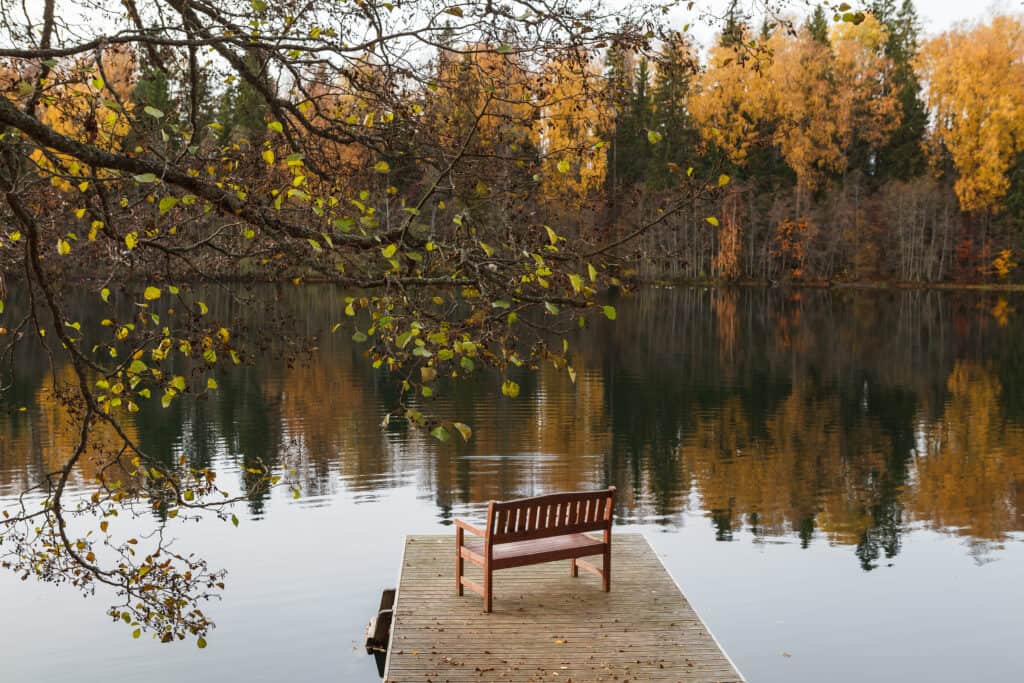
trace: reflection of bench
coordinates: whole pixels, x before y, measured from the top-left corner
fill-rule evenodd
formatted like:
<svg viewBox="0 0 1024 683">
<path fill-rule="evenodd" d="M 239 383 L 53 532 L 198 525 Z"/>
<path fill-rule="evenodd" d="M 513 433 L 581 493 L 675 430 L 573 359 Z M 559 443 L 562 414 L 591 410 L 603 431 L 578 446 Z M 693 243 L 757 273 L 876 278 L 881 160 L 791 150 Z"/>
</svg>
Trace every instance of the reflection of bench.
<svg viewBox="0 0 1024 683">
<path fill-rule="evenodd" d="M 484 597 L 486 612 L 492 611 L 492 574 L 494 570 L 569 559 L 571 576 L 578 576 L 578 568 L 582 567 L 602 577 L 602 588 L 606 592 L 610 591 L 612 517 L 615 487 L 600 491 L 555 494 L 503 502 L 490 501 L 485 529 L 480 529 L 460 520 L 456 520 L 456 575 L 458 594 L 463 596 L 463 588 L 467 587 Z M 465 559 L 483 568 L 484 583 L 482 587 L 464 576 Z M 578 558 L 603 554 L 602 570 Z M 603 537 L 599 539 L 586 534 L 595 531 L 603 531 Z M 465 540 L 464 530 L 478 537 Z"/>
</svg>

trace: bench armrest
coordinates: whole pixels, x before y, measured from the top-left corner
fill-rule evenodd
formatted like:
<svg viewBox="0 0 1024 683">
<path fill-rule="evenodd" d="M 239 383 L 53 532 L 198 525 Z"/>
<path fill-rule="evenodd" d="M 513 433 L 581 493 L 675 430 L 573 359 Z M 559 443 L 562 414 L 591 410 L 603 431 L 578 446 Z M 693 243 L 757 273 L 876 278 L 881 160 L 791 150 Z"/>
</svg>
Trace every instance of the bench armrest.
<svg viewBox="0 0 1024 683">
<path fill-rule="evenodd" d="M 483 530 L 476 527 L 468 523 L 458 519 L 454 520 L 455 526 L 471 533 L 482 538 L 486 536 L 486 534 Z"/>
</svg>

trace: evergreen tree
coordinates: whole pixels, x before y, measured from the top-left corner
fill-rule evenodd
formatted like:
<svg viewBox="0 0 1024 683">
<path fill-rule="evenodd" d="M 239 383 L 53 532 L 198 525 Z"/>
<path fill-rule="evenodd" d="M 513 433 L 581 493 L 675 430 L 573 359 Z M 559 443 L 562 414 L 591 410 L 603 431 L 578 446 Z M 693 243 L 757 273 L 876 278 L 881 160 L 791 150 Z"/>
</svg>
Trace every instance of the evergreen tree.
<svg viewBox="0 0 1024 683">
<path fill-rule="evenodd" d="M 265 133 L 267 106 L 265 99 L 253 85 L 243 79 L 239 78 L 230 84 L 221 96 L 217 120 L 223 125 L 219 138 L 224 142 L 231 138 L 236 132 L 243 135 L 254 135 L 261 138 Z M 248 69 L 269 84 L 264 70 L 263 61 L 256 50 L 249 49 L 246 54 L 245 61 Z"/>
<path fill-rule="evenodd" d="M 154 143 L 162 121 L 170 122 L 176 120 L 177 104 L 170 91 L 168 76 L 166 72 L 143 59 L 140 76 L 132 90 L 131 99 L 137 110 L 142 112 L 145 107 L 150 107 L 162 113 L 165 117 L 159 118 L 147 115 L 137 116 L 130 132 L 125 141 L 126 148 L 133 149 L 138 145 L 146 146 Z"/>
<path fill-rule="evenodd" d="M 924 174 L 927 164 L 922 144 L 928 121 L 928 117 L 922 95 L 922 88 L 914 70 L 913 61 L 918 53 L 920 23 L 912 0 L 904 0 L 899 10 L 895 12 L 893 0 L 875 3 L 876 18 L 884 23 L 889 33 L 884 53 L 892 60 L 891 92 L 897 95 L 901 111 L 901 125 L 892 136 L 888 144 L 878 150 L 875 161 L 877 179 L 880 183 L 890 179 L 906 180 Z"/>
<path fill-rule="evenodd" d="M 634 184 L 642 178 L 649 154 L 646 132 L 650 124 L 650 104 L 647 86 L 649 72 L 646 60 L 642 60 L 634 70 L 632 55 L 620 47 L 614 46 L 609 50 L 607 76 L 609 88 L 609 96 L 614 114 L 613 130 L 610 136 L 611 142 L 608 153 L 608 170 L 606 183 L 613 198 L 620 189 Z"/>
<path fill-rule="evenodd" d="M 1010 225 L 1018 229 L 1024 228 L 1024 153 L 1017 154 L 1017 156 L 1008 173 L 1010 187 L 1005 200 L 1005 209 Z"/>
<path fill-rule="evenodd" d="M 746 21 L 742 14 L 737 8 L 738 0 L 732 0 L 727 11 L 722 31 L 719 37 L 719 45 L 722 47 L 732 47 L 744 42 L 747 29 Z"/>
<path fill-rule="evenodd" d="M 829 24 L 823 8 L 819 3 L 815 8 L 811 15 L 805 23 L 805 28 L 816 41 L 825 45 L 829 45 Z"/>
<path fill-rule="evenodd" d="M 670 184 L 672 175 L 667 164 L 694 165 L 699 141 L 699 133 L 687 108 L 687 103 L 696 69 L 696 59 L 691 47 L 681 34 L 673 34 L 665 42 L 656 58 L 656 68 L 652 93 L 652 129 L 662 136 L 660 143 L 653 148 L 648 178 L 651 185 L 662 186 Z"/>
</svg>

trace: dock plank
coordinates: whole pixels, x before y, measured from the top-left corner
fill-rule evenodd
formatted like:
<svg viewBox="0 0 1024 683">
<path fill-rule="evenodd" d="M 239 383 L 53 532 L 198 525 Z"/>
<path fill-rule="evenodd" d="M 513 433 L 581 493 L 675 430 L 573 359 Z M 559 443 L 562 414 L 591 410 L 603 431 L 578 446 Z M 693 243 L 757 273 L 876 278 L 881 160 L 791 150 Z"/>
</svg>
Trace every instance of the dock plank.
<svg viewBox="0 0 1024 683">
<path fill-rule="evenodd" d="M 589 683 L 593 681 L 673 681 L 699 683 L 739 683 L 744 679 L 692 607 L 642 534 L 616 533 L 613 540 L 613 580 L 611 593 L 601 592 L 600 579 L 583 571 L 578 578 L 570 577 L 568 561 L 502 570 L 494 573 L 494 612 L 485 614 L 480 597 L 467 591 L 463 598 L 456 595 L 454 575 L 454 536 L 418 535 L 406 538 L 384 680 L 393 683 L 485 681 L 559 681 L 563 683 Z M 468 577 L 481 583 L 479 568 L 467 566 Z"/>
</svg>

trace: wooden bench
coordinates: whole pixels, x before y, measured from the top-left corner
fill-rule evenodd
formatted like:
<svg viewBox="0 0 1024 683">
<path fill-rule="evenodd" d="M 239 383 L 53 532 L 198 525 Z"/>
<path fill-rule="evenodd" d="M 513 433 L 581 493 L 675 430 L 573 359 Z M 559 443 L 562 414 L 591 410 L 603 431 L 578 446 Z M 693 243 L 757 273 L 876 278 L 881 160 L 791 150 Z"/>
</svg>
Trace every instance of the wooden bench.
<svg viewBox="0 0 1024 683">
<path fill-rule="evenodd" d="M 504 502 L 490 501 L 484 530 L 456 519 L 456 576 L 458 595 L 463 595 L 465 586 L 484 597 L 486 612 L 492 612 L 492 574 L 495 570 L 569 559 L 571 576 L 577 576 L 580 567 L 601 577 L 603 591 L 610 592 L 611 558 L 611 534 L 615 486 L 606 490 L 574 493 L 561 493 Z M 465 559 L 481 567 L 484 575 L 483 587 L 463 576 Z M 599 568 L 578 558 L 595 555 L 603 555 L 603 566 Z M 602 538 L 595 538 L 586 532 L 603 531 Z M 479 538 L 465 539 L 464 531 Z"/>
</svg>

